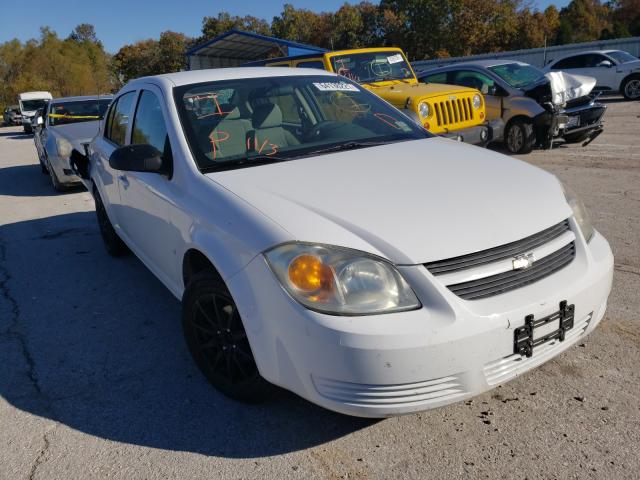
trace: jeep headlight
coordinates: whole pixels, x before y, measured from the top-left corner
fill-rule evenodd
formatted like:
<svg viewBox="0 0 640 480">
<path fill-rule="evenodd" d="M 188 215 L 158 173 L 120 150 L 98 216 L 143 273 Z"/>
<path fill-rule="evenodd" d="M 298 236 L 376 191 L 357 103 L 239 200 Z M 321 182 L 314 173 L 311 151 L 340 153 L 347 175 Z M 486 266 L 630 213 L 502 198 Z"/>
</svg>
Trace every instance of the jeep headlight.
<svg viewBox="0 0 640 480">
<path fill-rule="evenodd" d="M 426 102 L 421 102 L 418 106 L 421 117 L 425 118 L 429 116 L 430 114 L 430 108 L 428 103 Z"/>
<path fill-rule="evenodd" d="M 287 243 L 274 248 L 264 253 L 268 264 L 282 286 L 294 299 L 309 309 L 333 315 L 361 315 L 386 313 L 417 309 L 422 307 L 415 294 L 394 265 L 383 259 L 360 251 L 333 246 L 298 243 Z"/>
<path fill-rule="evenodd" d="M 60 157 L 69 158 L 73 149 L 72 144 L 67 140 L 59 136 L 56 141 L 57 150 Z"/>
<path fill-rule="evenodd" d="M 589 242 L 592 238 L 595 232 L 590 215 L 580 198 L 568 187 L 561 184 L 567 201 L 573 212 L 573 216 L 581 231 L 586 241 Z"/>
<path fill-rule="evenodd" d="M 480 108 L 482 104 L 482 100 L 480 95 L 479 94 L 475 94 L 472 99 L 472 104 L 475 110 Z"/>
</svg>

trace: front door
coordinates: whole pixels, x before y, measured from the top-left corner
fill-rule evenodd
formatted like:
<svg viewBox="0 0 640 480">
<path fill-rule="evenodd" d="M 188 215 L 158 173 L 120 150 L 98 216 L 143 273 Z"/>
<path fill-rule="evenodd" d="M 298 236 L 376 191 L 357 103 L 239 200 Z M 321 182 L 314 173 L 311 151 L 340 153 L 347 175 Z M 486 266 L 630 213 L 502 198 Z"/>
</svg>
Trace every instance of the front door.
<svg viewBox="0 0 640 480">
<path fill-rule="evenodd" d="M 172 224 L 170 214 L 172 207 L 171 200 L 175 187 L 170 178 L 170 174 L 143 172 L 119 172 L 118 180 L 122 205 L 120 220 L 122 227 L 133 249 L 148 267 L 169 285 L 173 285 L 177 276 L 176 248 L 179 240 L 179 232 Z M 131 144 L 150 144 L 162 153 L 164 162 L 170 167 L 172 162 L 172 153 L 167 131 L 161 91 L 151 85 L 140 91 L 131 128 Z"/>
</svg>

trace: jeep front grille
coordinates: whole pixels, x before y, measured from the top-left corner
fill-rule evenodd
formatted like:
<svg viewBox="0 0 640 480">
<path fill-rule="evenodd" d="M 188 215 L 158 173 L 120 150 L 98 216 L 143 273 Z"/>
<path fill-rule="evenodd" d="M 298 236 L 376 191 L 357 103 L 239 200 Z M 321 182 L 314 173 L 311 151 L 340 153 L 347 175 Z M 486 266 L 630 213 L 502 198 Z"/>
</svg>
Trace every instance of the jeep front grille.
<svg viewBox="0 0 640 480">
<path fill-rule="evenodd" d="M 469 121 L 474 119 L 474 111 L 470 97 L 465 97 L 463 98 L 457 98 L 454 100 L 451 99 L 444 101 L 435 102 L 434 106 L 435 110 L 437 127 L 445 127 L 453 125 L 457 123 Z"/>
<path fill-rule="evenodd" d="M 447 286 L 447 288 L 460 297 L 467 300 L 481 299 L 510 291 L 538 281 L 558 271 L 570 263 L 576 255 L 575 236 L 570 228 L 568 219 L 540 232 L 520 240 L 497 247 L 470 254 L 425 264 L 426 268 Z M 527 269 L 514 269 L 513 261 L 518 255 L 533 255 L 534 259 Z"/>
</svg>

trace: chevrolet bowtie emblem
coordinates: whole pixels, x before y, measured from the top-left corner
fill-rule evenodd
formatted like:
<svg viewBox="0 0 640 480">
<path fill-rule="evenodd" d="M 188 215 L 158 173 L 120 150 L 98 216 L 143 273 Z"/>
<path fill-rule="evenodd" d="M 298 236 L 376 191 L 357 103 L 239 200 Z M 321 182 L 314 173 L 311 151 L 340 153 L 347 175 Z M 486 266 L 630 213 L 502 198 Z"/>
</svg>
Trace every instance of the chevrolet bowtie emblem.
<svg viewBox="0 0 640 480">
<path fill-rule="evenodd" d="M 533 253 L 527 253 L 529 254 L 524 254 L 516 256 L 512 261 L 513 270 L 522 270 L 531 267 L 535 260 L 535 257 Z"/>
</svg>

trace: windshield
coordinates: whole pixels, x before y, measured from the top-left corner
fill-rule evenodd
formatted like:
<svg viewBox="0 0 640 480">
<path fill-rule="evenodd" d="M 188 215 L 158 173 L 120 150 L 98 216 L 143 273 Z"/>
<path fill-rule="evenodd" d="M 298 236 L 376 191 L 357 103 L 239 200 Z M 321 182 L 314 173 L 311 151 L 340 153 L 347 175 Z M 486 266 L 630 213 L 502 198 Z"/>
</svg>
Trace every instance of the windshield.
<svg viewBox="0 0 640 480">
<path fill-rule="evenodd" d="M 289 76 L 231 80 L 184 86 L 175 89 L 174 93 L 182 125 L 198 166 L 204 172 L 246 167 L 316 155 L 342 149 L 359 148 L 386 143 L 431 137 L 428 133 L 385 102 L 350 81 L 330 76 Z"/>
<path fill-rule="evenodd" d="M 607 55 L 611 57 L 617 62 L 622 64 L 623 63 L 627 63 L 635 61 L 638 61 L 638 58 L 624 51 L 615 51 L 611 52 L 607 52 Z"/>
<path fill-rule="evenodd" d="M 365 83 L 388 80 L 397 80 L 414 79 L 415 77 L 410 67 L 403 54 L 401 52 L 393 51 L 373 52 L 368 52 L 355 54 L 341 55 L 331 57 L 331 61 L 334 72 L 338 74 L 346 77 L 359 83 Z"/>
<path fill-rule="evenodd" d="M 533 83 L 544 75 L 542 71 L 530 65 L 527 65 L 515 63 L 510 63 L 491 67 L 487 67 L 511 86 L 515 88 L 521 88 Z"/>
<path fill-rule="evenodd" d="M 21 103 L 23 112 L 24 111 L 34 111 L 45 106 L 48 102 L 50 100 L 44 99 L 37 99 L 33 100 L 22 100 Z"/>
<path fill-rule="evenodd" d="M 111 99 L 96 99 L 94 100 L 73 101 L 53 104 L 48 115 L 49 121 L 49 125 L 56 126 L 74 123 L 99 120 L 103 118 L 105 112 L 111 102 Z"/>
</svg>

